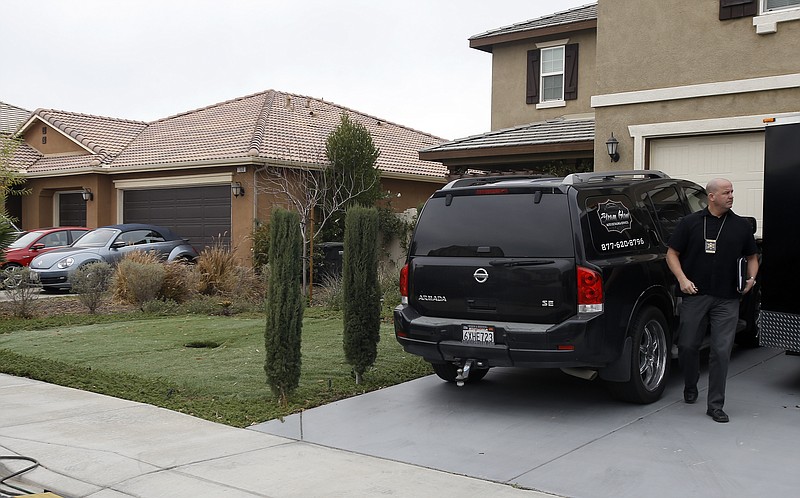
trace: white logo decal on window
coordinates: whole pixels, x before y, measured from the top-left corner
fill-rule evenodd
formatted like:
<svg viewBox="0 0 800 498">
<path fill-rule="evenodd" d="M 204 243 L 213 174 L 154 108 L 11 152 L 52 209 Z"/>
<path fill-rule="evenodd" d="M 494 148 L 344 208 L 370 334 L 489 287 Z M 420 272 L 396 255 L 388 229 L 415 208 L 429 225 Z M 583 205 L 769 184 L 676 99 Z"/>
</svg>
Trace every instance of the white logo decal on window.
<svg viewBox="0 0 800 498">
<path fill-rule="evenodd" d="M 622 233 L 626 230 L 630 229 L 632 225 L 632 218 L 629 209 L 621 203 L 616 201 L 608 200 L 608 201 L 598 204 L 597 213 L 601 224 L 605 227 L 608 232 L 615 232 Z"/>
</svg>

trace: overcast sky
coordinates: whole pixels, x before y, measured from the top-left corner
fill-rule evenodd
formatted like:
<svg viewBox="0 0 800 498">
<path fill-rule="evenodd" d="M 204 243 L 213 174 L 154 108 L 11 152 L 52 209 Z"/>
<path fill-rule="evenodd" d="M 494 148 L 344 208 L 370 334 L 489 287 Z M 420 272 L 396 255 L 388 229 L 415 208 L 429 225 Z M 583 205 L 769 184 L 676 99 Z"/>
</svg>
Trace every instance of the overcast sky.
<svg viewBox="0 0 800 498">
<path fill-rule="evenodd" d="M 270 89 L 322 99 L 451 140 L 488 131 L 490 123 L 491 54 L 468 47 L 469 36 L 593 2 L 589 0 L 237 0 L 41 0 L 3 1 L 0 10 L 0 38 L 4 53 L 0 79 L 0 101 L 28 109 L 47 108 L 121 118 L 150 121 Z"/>
</svg>

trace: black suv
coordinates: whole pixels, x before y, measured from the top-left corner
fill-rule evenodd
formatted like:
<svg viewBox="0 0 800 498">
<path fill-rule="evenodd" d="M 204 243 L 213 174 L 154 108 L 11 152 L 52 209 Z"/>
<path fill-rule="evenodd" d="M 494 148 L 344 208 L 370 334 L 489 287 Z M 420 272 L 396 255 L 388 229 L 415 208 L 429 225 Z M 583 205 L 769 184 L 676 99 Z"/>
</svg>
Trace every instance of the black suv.
<svg viewBox="0 0 800 498">
<path fill-rule="evenodd" d="M 480 381 L 492 366 L 557 367 L 581 377 L 605 379 L 616 397 L 634 402 L 651 403 L 662 395 L 670 369 L 672 338 L 678 323 L 676 281 L 666 265 L 667 240 L 682 217 L 707 206 L 705 189 L 692 182 L 670 178 L 659 171 L 640 171 L 580 173 L 561 178 L 521 177 L 478 177 L 455 180 L 433 194 L 420 214 L 400 283 L 403 303 L 394 310 L 396 338 L 406 351 L 423 357 L 443 380 L 460 383 Z M 744 334 L 755 330 L 750 323 L 739 321 Z"/>
</svg>

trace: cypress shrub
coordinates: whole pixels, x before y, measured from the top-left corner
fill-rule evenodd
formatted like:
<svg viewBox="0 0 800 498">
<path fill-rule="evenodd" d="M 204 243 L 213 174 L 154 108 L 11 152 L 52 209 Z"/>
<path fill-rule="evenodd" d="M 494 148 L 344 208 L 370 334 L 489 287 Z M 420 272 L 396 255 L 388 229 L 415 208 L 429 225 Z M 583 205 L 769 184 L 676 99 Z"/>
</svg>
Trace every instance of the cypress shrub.
<svg viewBox="0 0 800 498">
<path fill-rule="evenodd" d="M 356 379 L 358 385 L 366 369 L 372 365 L 376 359 L 380 325 L 380 288 L 378 280 L 378 213 L 376 209 L 354 206 L 348 209 L 345 220 L 343 273 L 343 326 L 343 343 L 346 360 L 353 368 Z"/>
<path fill-rule="evenodd" d="M 269 256 L 270 278 L 267 290 L 265 344 L 266 353 L 265 370 L 268 383 L 274 395 L 285 405 L 290 394 L 298 387 L 301 369 L 301 337 L 304 303 L 300 283 L 302 269 L 300 219 L 298 214 L 279 208 L 272 212 L 270 224 L 270 239 Z"/>
</svg>

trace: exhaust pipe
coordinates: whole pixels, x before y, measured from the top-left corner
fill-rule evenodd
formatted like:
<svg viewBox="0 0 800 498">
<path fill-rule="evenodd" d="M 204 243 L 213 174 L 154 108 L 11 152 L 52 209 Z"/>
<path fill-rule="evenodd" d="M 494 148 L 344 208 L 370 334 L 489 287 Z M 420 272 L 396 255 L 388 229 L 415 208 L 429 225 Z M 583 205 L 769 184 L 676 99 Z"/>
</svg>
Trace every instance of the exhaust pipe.
<svg viewBox="0 0 800 498">
<path fill-rule="evenodd" d="M 594 380 L 598 376 L 598 372 L 595 370 L 584 368 L 562 367 L 561 371 L 569 375 L 590 381 Z"/>
</svg>

